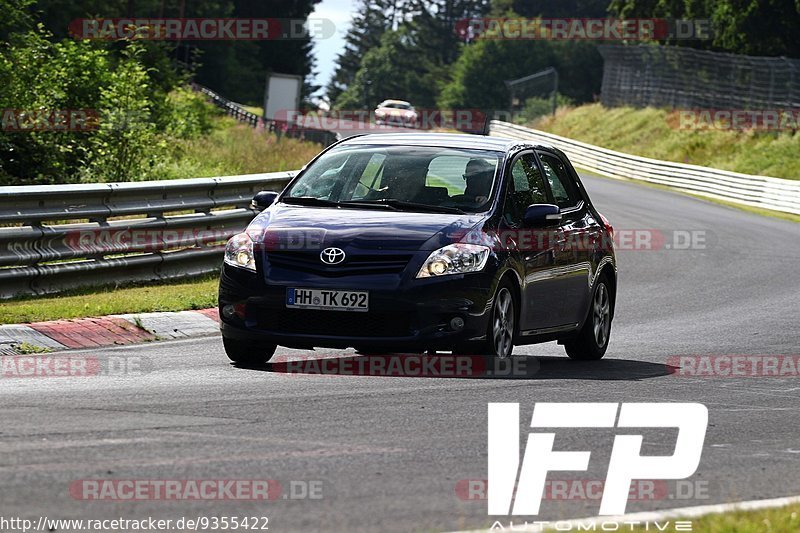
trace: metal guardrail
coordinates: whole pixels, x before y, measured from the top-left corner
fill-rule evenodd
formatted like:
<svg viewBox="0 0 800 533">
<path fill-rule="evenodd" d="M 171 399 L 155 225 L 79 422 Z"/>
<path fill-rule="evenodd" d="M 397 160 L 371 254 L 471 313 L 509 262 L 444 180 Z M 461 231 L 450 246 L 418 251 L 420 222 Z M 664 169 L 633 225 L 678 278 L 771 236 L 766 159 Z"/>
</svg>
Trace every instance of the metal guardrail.
<svg viewBox="0 0 800 533">
<path fill-rule="evenodd" d="M 231 236 L 241 231 L 257 213 L 249 205 L 255 193 L 261 190 L 282 190 L 295 172 L 279 172 L 238 176 L 179 180 L 121 183 L 0 187 L 0 300 L 20 295 L 57 293 L 71 288 L 112 283 L 169 279 L 214 272 L 220 268 L 224 243 Z"/>
<path fill-rule="evenodd" d="M 277 134 L 320 144 L 327 147 L 341 139 L 340 135 L 336 132 L 314 128 L 303 127 L 297 124 L 289 124 L 285 122 L 264 119 L 256 114 L 248 111 L 238 103 L 228 100 L 212 90 L 199 84 L 193 83 L 192 87 L 208 97 L 214 105 L 220 108 L 228 115 L 233 117 L 240 122 L 248 124 L 254 128 L 261 127 Z"/>
<path fill-rule="evenodd" d="M 224 111 L 227 115 L 231 116 L 240 122 L 246 123 L 253 127 L 257 127 L 261 121 L 261 117 L 254 113 L 247 111 L 244 107 L 221 96 L 217 93 L 206 87 L 193 83 L 192 85 L 195 90 L 200 92 L 208 97 L 212 103 Z"/>
<path fill-rule="evenodd" d="M 693 194 L 740 204 L 793 214 L 800 215 L 800 181 L 744 174 L 693 165 L 670 162 L 636 156 L 610 150 L 537 130 L 499 121 L 491 121 L 490 135 L 548 144 L 565 152 L 575 166 L 603 176 L 620 179 L 632 179 L 655 183 Z"/>
</svg>

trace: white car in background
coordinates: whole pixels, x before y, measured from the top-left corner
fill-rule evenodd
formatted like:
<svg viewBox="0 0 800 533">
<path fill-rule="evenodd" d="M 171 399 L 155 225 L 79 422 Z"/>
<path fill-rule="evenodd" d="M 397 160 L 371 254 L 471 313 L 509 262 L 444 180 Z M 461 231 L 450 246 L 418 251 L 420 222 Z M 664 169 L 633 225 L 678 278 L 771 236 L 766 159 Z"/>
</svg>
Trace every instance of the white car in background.
<svg viewBox="0 0 800 533">
<path fill-rule="evenodd" d="M 385 124 L 401 125 L 408 127 L 416 127 L 418 116 L 417 112 L 409 102 L 400 100 L 388 99 L 380 103 L 375 110 L 375 122 L 380 125 Z"/>
</svg>

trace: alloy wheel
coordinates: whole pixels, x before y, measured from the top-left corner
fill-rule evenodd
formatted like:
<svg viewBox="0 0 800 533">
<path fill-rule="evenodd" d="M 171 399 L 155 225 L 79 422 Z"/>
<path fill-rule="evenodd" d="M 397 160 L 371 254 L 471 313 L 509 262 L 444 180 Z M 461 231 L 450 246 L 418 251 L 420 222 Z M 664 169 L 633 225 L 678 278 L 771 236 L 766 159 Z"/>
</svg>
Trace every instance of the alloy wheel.
<svg viewBox="0 0 800 533">
<path fill-rule="evenodd" d="M 605 283 L 600 283 L 595 294 L 593 304 L 593 319 L 594 335 L 597 346 L 602 348 L 606 343 L 608 339 L 610 327 L 610 303 L 607 289 Z"/>
<path fill-rule="evenodd" d="M 493 342 L 496 354 L 502 358 L 509 357 L 513 350 L 514 316 L 513 299 L 511 293 L 506 287 L 502 287 L 498 292 L 494 308 L 493 327 Z"/>
</svg>

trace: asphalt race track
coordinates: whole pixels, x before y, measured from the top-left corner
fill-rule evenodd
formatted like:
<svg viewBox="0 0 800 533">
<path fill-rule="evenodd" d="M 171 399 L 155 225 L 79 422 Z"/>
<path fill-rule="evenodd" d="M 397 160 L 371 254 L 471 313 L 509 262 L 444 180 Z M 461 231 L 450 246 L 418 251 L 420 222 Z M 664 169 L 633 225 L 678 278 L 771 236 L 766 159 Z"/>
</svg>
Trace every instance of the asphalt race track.
<svg viewBox="0 0 800 533">
<path fill-rule="evenodd" d="M 286 372 L 279 364 L 256 370 L 229 366 L 218 337 L 162 342 L 73 354 L 138 359 L 140 371 L 121 376 L 0 380 L 2 451 L 0 458 L 0 500 L 4 515 L 58 518 L 269 516 L 270 531 L 433 531 L 475 528 L 491 524 L 484 501 L 465 499 L 462 480 L 486 479 L 487 402 L 520 402 L 522 432 L 535 402 L 702 402 L 711 414 L 702 458 L 691 492 L 678 494 L 674 481 L 655 499 L 629 501 L 628 512 L 800 494 L 800 377 L 681 377 L 668 364 L 678 355 L 797 354 L 800 327 L 800 226 L 642 185 L 588 177 L 584 180 L 597 207 L 621 230 L 659 230 L 671 245 L 673 231 L 705 231 L 706 249 L 620 251 L 618 307 L 607 359 L 594 363 L 570 362 L 556 343 L 516 349 L 523 371 L 511 378 L 476 379 L 424 377 L 335 376 Z M 69 484 L 82 479 L 142 480 L 261 479 L 279 480 L 283 491 L 275 501 L 82 501 L 70 495 Z M 556 439 L 557 449 L 593 451 L 588 473 L 566 473 L 559 477 L 604 480 L 614 432 L 607 429 L 563 430 Z M 599 500 L 576 497 L 545 501 L 539 519 L 573 518 L 597 515 Z M 671 455 L 675 430 L 644 430 L 644 454 Z M 353 352 L 283 350 L 278 354 L 311 357 L 354 357 Z M 316 498 L 302 497 L 309 482 Z"/>
</svg>

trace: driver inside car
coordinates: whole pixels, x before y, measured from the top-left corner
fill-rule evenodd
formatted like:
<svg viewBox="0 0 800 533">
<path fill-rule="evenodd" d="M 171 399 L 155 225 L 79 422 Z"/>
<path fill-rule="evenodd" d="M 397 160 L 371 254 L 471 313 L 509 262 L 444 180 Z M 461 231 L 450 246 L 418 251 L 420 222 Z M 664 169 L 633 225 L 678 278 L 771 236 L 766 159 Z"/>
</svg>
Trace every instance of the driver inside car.
<svg viewBox="0 0 800 533">
<path fill-rule="evenodd" d="M 465 170 L 464 177 L 466 184 L 464 195 L 468 199 L 474 201 L 475 205 L 480 205 L 484 203 L 488 200 L 491 189 L 495 168 L 492 164 L 483 159 L 473 158 L 467 164 Z"/>
<path fill-rule="evenodd" d="M 426 169 L 423 167 L 400 164 L 385 170 L 380 189 L 375 190 L 368 194 L 366 199 L 393 199 L 409 201 L 415 201 L 419 197 L 423 190 L 425 183 L 425 175 Z"/>
</svg>

